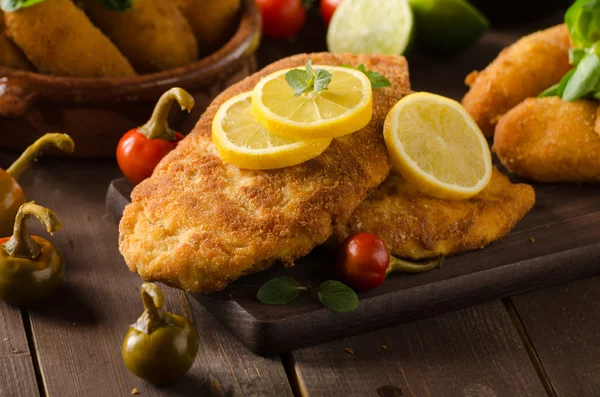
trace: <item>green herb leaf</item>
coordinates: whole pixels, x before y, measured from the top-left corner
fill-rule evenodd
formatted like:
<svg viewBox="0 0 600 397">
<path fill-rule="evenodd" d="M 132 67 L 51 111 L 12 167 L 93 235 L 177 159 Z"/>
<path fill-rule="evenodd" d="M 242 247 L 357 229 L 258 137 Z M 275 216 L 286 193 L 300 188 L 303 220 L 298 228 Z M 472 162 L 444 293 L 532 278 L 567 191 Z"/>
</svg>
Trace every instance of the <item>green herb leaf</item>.
<svg viewBox="0 0 600 397">
<path fill-rule="evenodd" d="M 313 92 L 318 92 L 327 89 L 327 87 L 331 81 L 332 75 L 328 71 L 321 69 L 316 69 L 314 72 L 312 66 L 312 61 L 309 59 L 306 64 L 305 70 L 295 69 L 288 71 L 285 75 L 286 82 L 294 89 L 294 95 L 298 96 L 304 93 Z"/>
<path fill-rule="evenodd" d="M 135 0 L 97 0 L 98 2 L 106 8 L 112 11 L 121 12 L 127 11 L 133 7 L 133 1 Z"/>
<path fill-rule="evenodd" d="M 594 92 L 596 87 L 600 81 L 600 58 L 594 53 L 588 53 L 580 62 L 566 85 L 562 98 L 568 102 L 574 101 Z"/>
<path fill-rule="evenodd" d="M 390 81 L 384 76 L 376 72 L 366 70 L 364 64 L 360 64 L 356 69 L 361 72 L 365 74 L 369 79 L 373 90 L 386 87 L 390 87 L 392 85 Z M 341 65 L 344 67 L 353 68 L 352 66 L 348 65 Z"/>
<path fill-rule="evenodd" d="M 568 28 L 576 48 L 589 48 L 600 39 L 600 0 L 578 0 L 568 9 L 565 15 L 565 22 Z"/>
<path fill-rule="evenodd" d="M 318 295 L 322 304 L 331 310 L 338 312 L 349 312 L 355 310 L 359 305 L 358 297 L 352 289 L 339 281 L 329 280 L 321 284 Z"/>
<path fill-rule="evenodd" d="M 277 278 L 273 278 L 262 285 L 257 294 L 257 299 L 263 303 L 270 304 L 279 304 L 281 305 L 290 303 L 296 299 L 299 291 L 308 290 L 308 287 L 301 286 L 293 277 L 279 277 Z"/>
<path fill-rule="evenodd" d="M 319 69 L 317 69 L 314 81 L 314 91 L 317 92 L 327 89 L 327 87 L 330 83 L 332 79 L 332 74 L 329 72 L 325 70 Z"/>
<path fill-rule="evenodd" d="M 559 84 L 556 84 L 548 88 L 538 95 L 539 98 L 557 96 L 559 96 L 558 93 Z"/>
<path fill-rule="evenodd" d="M 294 89 L 294 95 L 298 96 L 307 91 L 308 90 L 312 90 L 309 77 L 306 71 L 298 69 L 289 70 L 285 75 L 286 82 Z"/>
<path fill-rule="evenodd" d="M 574 68 L 567 72 L 563 77 L 559 83 L 552 86 L 541 93 L 538 97 L 544 97 L 557 96 L 562 97 L 564 93 L 567 84 L 574 73 L 576 69 Z"/>
<path fill-rule="evenodd" d="M 587 53 L 585 50 L 581 49 L 571 48 L 569 51 L 569 63 L 575 66 L 580 62 Z"/>
<path fill-rule="evenodd" d="M 43 2 L 45 0 L 2 0 L 0 7 L 3 11 L 8 12 L 13 12 L 18 10 L 22 8 L 30 7 L 39 3 Z"/>
</svg>

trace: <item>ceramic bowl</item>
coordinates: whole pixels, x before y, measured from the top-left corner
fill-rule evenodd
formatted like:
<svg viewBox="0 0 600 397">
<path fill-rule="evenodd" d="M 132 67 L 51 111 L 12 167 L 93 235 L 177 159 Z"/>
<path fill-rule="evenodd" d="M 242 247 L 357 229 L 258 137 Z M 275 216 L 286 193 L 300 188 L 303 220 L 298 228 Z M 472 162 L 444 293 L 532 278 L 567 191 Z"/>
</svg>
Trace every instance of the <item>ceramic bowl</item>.
<svg viewBox="0 0 600 397">
<path fill-rule="evenodd" d="M 0 148 L 15 151 L 21 151 L 38 137 L 47 132 L 63 132 L 69 134 L 76 143 L 76 156 L 85 158 L 98 157 L 114 157 L 116 145 L 121 136 L 127 131 L 145 123 L 150 116 L 155 103 L 162 93 L 174 86 L 183 87 L 196 98 L 196 106 L 190 115 L 174 109 L 170 119 L 173 128 L 188 132 L 214 97 L 228 86 L 253 73 L 256 68 L 254 53 L 260 42 L 260 13 L 253 0 L 243 0 L 237 29 L 229 41 L 215 52 L 196 62 L 170 70 L 125 78 L 78 78 L 54 76 L 30 72 L 18 71 L 0 67 L 0 110 Z"/>
</svg>

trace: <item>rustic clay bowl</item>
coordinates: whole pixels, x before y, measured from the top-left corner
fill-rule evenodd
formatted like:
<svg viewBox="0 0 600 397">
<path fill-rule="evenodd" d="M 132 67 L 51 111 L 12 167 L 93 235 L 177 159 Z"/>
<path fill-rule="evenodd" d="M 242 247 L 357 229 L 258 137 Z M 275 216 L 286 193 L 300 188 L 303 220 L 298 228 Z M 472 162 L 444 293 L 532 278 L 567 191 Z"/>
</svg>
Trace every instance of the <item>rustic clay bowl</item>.
<svg viewBox="0 0 600 397">
<path fill-rule="evenodd" d="M 172 126 L 185 132 L 189 131 L 213 98 L 225 88 L 254 72 L 256 68 L 254 54 L 260 40 L 260 14 L 253 0 L 242 0 L 239 25 L 230 40 L 214 53 L 194 63 L 166 71 L 125 78 L 78 78 L 54 76 L 0 68 L 0 104 L 0 148 L 19 152 L 45 132 L 63 132 L 69 134 L 76 143 L 76 157 L 114 157 L 117 142 L 126 131 L 142 124 L 149 118 L 155 103 L 162 93 L 174 86 L 182 87 L 192 93 L 196 100 L 196 105 L 190 116 L 174 109 L 171 115 Z"/>
</svg>

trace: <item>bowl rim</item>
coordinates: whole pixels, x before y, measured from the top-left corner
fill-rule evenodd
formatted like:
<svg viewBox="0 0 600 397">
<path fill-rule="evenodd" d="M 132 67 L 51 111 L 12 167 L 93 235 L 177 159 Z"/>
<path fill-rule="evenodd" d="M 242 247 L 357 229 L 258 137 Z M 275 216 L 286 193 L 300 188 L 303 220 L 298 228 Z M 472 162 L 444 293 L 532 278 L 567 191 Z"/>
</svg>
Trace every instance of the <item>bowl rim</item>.
<svg viewBox="0 0 600 397">
<path fill-rule="evenodd" d="M 110 98 L 114 102 L 156 98 L 157 95 L 174 86 L 179 86 L 185 89 L 191 89 L 219 74 L 222 70 L 231 68 L 238 64 L 241 60 L 255 51 L 259 45 L 262 20 L 258 7 L 253 0 L 242 0 L 238 27 L 232 37 L 216 51 L 195 62 L 164 71 L 128 77 L 78 77 L 56 76 L 35 72 L 23 71 L 0 67 L 0 97 L 3 91 L 2 85 L 16 86 L 18 90 L 40 98 L 81 103 L 103 102 Z"/>
</svg>

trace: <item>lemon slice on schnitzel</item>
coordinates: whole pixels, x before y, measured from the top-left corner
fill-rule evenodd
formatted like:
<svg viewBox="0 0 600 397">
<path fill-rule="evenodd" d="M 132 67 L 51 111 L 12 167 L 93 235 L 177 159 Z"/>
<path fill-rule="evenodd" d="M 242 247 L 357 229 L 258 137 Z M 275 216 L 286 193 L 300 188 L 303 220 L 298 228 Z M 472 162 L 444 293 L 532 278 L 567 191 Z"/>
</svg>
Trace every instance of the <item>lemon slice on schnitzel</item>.
<svg viewBox="0 0 600 397">
<path fill-rule="evenodd" d="M 485 188 L 489 182 L 492 172 L 491 153 L 487 142 L 477 125 L 459 103 L 451 99 L 428 93 L 416 93 L 404 97 L 391 109 L 386 118 L 384 126 L 384 137 L 392 163 L 405 179 L 422 191 L 434 197 L 445 199 L 466 199 L 475 195 Z"/>
<path fill-rule="evenodd" d="M 304 140 L 296 140 L 283 137 L 272 134 L 257 121 L 252 112 L 252 92 L 246 92 L 230 99 L 221 105 L 213 119 L 212 130 L 212 138 L 222 158 L 227 162 L 246 169 L 271 169 L 287 167 L 302 163 L 321 154 L 331 143 L 331 138 Z"/>
<path fill-rule="evenodd" d="M 350 68 L 321 65 L 312 66 L 310 62 L 306 65 L 310 75 L 307 79 L 316 87 L 319 82 L 319 76 L 327 75 L 330 80 L 320 89 L 311 89 L 301 93 L 295 91 L 288 81 L 287 73 L 291 71 L 301 73 L 306 73 L 301 69 L 286 69 L 278 71 L 262 79 L 254 88 L 252 102 L 253 110 L 257 118 L 266 129 L 277 135 L 295 139 L 315 139 L 339 137 L 360 130 L 368 124 L 372 116 L 372 88 L 368 77 L 360 71 Z"/>
</svg>

